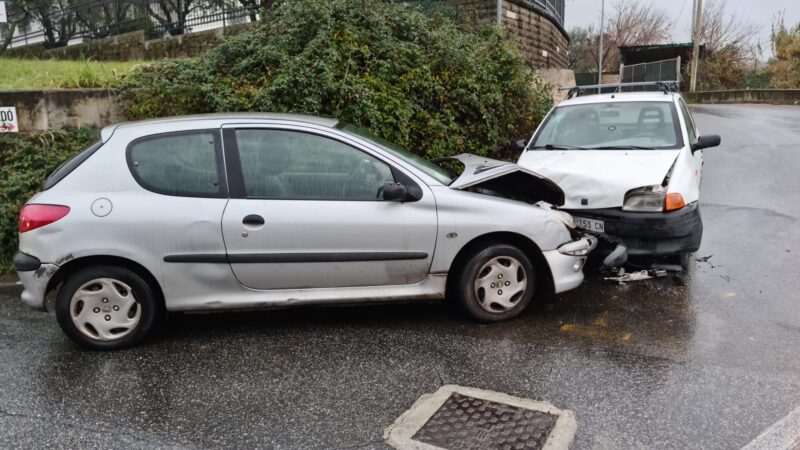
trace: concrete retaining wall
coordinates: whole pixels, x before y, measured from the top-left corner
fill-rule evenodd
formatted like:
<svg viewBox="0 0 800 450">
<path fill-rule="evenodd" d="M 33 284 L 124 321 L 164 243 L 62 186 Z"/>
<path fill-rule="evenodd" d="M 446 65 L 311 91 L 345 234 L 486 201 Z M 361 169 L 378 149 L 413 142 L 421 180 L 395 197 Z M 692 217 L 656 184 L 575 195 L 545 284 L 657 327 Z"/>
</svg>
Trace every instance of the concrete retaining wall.
<svg viewBox="0 0 800 450">
<path fill-rule="evenodd" d="M 563 100 L 566 96 L 568 91 L 561 89 L 575 87 L 576 83 L 574 71 L 570 69 L 540 69 L 539 74 L 544 82 L 550 84 L 552 88 L 551 93 L 554 102 L 557 103 Z"/>
<path fill-rule="evenodd" d="M 9 91 L 0 92 L 0 106 L 12 106 L 16 107 L 19 128 L 20 132 L 37 131 L 42 131 L 67 127 L 98 126 L 105 126 L 123 120 L 118 110 L 114 92 L 106 89 L 57 89 L 53 90 L 31 90 Z"/>
<path fill-rule="evenodd" d="M 684 98 L 689 102 L 696 103 L 754 103 L 783 104 L 800 105 L 800 89 L 752 89 L 748 90 L 708 91 L 683 93 Z"/>
</svg>

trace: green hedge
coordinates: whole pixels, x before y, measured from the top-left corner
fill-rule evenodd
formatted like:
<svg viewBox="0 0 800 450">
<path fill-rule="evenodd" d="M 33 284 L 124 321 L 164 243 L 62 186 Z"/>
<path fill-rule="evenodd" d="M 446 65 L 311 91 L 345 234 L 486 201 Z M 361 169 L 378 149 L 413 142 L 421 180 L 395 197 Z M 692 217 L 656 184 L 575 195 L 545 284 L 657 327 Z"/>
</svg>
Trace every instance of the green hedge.
<svg viewBox="0 0 800 450">
<path fill-rule="evenodd" d="M 130 119 L 221 111 L 273 111 L 330 115 L 361 126 L 422 155 L 438 157 L 465 152 L 504 157 L 515 139 L 529 136 L 551 105 L 549 89 L 527 65 L 515 45 L 494 26 L 464 31 L 443 14 L 426 14 L 418 7 L 379 0 L 298 0 L 280 3 L 266 14 L 258 28 L 230 38 L 198 60 L 167 60 L 135 70 L 123 83 L 121 93 L 123 109 Z"/>
<path fill-rule="evenodd" d="M 0 272 L 5 273 L 13 271 L 11 260 L 18 247 L 18 235 L 17 228 L 20 208 L 32 195 L 40 190 L 47 175 L 78 152 L 89 145 L 99 137 L 99 130 L 95 128 L 82 128 L 38 133 L 0 134 Z"/>
<path fill-rule="evenodd" d="M 437 157 L 466 152 L 497 157 L 511 157 L 510 148 L 515 139 L 528 136 L 550 107 L 549 89 L 525 63 L 514 43 L 493 26 L 477 30 L 462 30 L 444 15 L 430 13 L 413 6 L 377 0 L 299 0 L 281 3 L 270 11 L 258 28 L 227 39 L 218 47 L 199 59 L 165 60 L 139 68 L 126 76 L 119 90 L 123 112 L 131 119 L 220 111 L 258 111 L 297 112 L 333 116 L 367 128 L 422 155 Z M 17 223 L 20 206 L 40 188 L 47 174 L 98 137 L 99 129 L 85 128 L 34 134 L 0 134 L 0 271 L 11 271 L 11 258 L 17 249 Z"/>
</svg>

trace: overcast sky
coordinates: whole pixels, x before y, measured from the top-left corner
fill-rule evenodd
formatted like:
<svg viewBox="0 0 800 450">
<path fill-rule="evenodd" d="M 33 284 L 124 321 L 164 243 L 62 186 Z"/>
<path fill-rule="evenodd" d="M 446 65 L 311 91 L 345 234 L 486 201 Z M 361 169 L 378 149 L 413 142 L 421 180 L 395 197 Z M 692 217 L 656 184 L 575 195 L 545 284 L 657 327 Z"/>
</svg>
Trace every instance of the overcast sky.
<svg viewBox="0 0 800 450">
<path fill-rule="evenodd" d="M 727 8 L 731 13 L 746 20 L 751 21 L 760 28 L 759 38 L 763 49 L 765 59 L 771 55 L 769 41 L 770 29 L 774 16 L 780 11 L 784 11 L 787 26 L 800 22 L 800 0 L 727 0 Z M 693 0 L 637 0 L 644 3 L 653 4 L 666 11 L 676 20 L 672 38 L 674 42 L 691 42 L 690 32 L 691 26 L 691 13 Z M 601 0 L 566 0 L 565 23 L 567 29 L 577 26 L 595 25 L 595 29 L 599 29 L 600 20 Z M 616 0 L 606 0 L 606 13 Z"/>
</svg>

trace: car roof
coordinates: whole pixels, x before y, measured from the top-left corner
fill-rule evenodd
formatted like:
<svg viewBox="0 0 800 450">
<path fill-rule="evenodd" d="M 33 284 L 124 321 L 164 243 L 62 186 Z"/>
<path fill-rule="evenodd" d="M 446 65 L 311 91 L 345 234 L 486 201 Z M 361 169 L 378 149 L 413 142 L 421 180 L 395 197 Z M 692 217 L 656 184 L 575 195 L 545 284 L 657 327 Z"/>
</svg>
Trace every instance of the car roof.
<svg viewBox="0 0 800 450">
<path fill-rule="evenodd" d="M 557 106 L 564 106 L 585 104 L 617 102 L 636 101 L 654 101 L 673 102 L 679 94 L 673 93 L 666 94 L 662 91 L 647 91 L 645 92 L 633 92 L 611 93 L 585 95 L 576 97 L 562 101 Z"/>
<path fill-rule="evenodd" d="M 315 125 L 327 127 L 334 127 L 338 122 L 337 118 L 330 117 L 306 115 L 302 114 L 261 112 L 255 112 L 251 113 L 216 113 L 178 116 L 146 120 L 131 122 L 125 122 L 109 126 L 104 128 L 101 133 L 102 140 L 105 142 L 113 133 L 117 128 L 134 128 L 197 120 L 238 121 L 255 122 L 281 120 L 288 121 L 303 122 Z"/>
</svg>

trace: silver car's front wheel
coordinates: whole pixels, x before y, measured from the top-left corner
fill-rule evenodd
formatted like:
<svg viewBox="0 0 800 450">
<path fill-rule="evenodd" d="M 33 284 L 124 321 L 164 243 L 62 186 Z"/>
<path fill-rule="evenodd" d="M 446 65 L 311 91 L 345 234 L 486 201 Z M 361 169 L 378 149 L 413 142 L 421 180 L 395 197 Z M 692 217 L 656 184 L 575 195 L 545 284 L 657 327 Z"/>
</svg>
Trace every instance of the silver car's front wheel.
<svg viewBox="0 0 800 450">
<path fill-rule="evenodd" d="M 487 261 L 479 270 L 474 282 L 475 296 L 481 308 L 490 313 L 495 314 L 504 313 L 513 309 L 518 305 L 527 289 L 528 281 L 526 272 L 519 260 L 511 256 L 499 256 Z"/>
<path fill-rule="evenodd" d="M 458 264 L 451 275 L 453 281 L 448 292 L 454 295 L 465 310 L 476 319 L 483 322 L 494 322 L 509 319 L 518 315 L 532 302 L 536 279 L 533 265 L 528 255 L 519 248 L 511 244 L 491 243 L 482 247 L 476 248 L 466 255 L 462 263 Z"/>
<path fill-rule="evenodd" d="M 111 341 L 122 338 L 134 331 L 138 325 L 141 317 L 141 308 L 134 295 L 131 288 L 124 282 L 110 278 L 99 278 L 86 282 L 73 295 L 70 304 L 70 317 L 75 327 L 87 337 L 101 341 Z"/>
<path fill-rule="evenodd" d="M 134 345 L 152 333 L 165 316 L 165 309 L 156 284 L 149 282 L 140 274 L 130 269 L 116 266 L 94 266 L 79 270 L 69 275 L 56 295 L 56 316 L 63 331 L 74 341 L 88 348 L 105 350 L 118 349 Z"/>
</svg>

